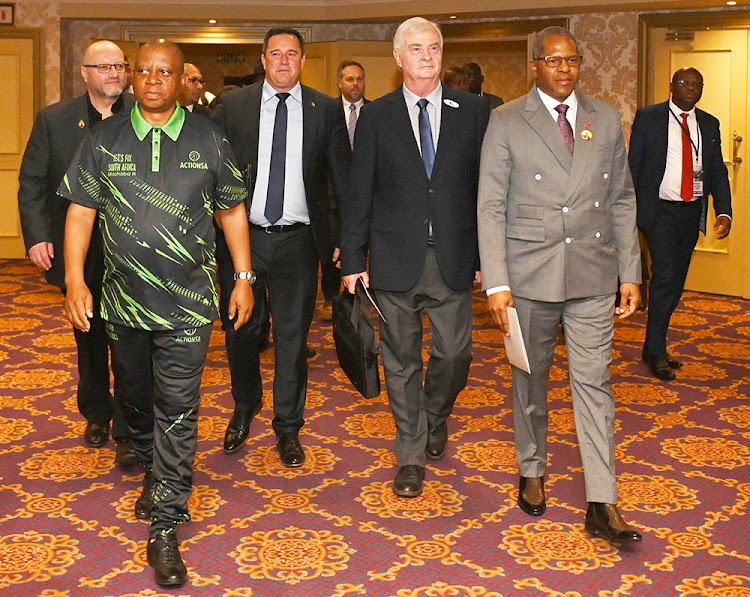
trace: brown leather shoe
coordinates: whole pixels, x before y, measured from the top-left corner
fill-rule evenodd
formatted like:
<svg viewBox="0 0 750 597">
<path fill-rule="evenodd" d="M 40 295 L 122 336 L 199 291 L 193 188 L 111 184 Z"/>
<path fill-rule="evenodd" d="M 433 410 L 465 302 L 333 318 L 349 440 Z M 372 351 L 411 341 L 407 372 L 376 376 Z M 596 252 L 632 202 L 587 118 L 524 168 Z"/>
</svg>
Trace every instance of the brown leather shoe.
<svg viewBox="0 0 750 597">
<path fill-rule="evenodd" d="M 521 476 L 519 481 L 518 500 L 518 504 L 523 511 L 532 516 L 541 516 L 546 510 L 546 500 L 544 488 L 544 477 L 525 477 Z"/>
<path fill-rule="evenodd" d="M 423 482 L 425 475 L 425 471 L 424 467 L 417 465 L 405 465 L 400 468 L 395 478 L 393 485 L 393 493 L 401 497 L 417 497 L 423 493 Z"/>
<path fill-rule="evenodd" d="M 615 504 L 610 504 L 589 502 L 585 520 L 585 530 L 595 536 L 601 536 L 612 544 L 618 544 L 632 542 L 642 542 L 642 535 L 633 527 L 625 522 Z"/>
<path fill-rule="evenodd" d="M 88 422 L 84 434 L 85 443 L 90 447 L 98 448 L 104 446 L 107 442 L 109 437 L 110 423 L 109 421 L 103 423 L 93 422 Z"/>
</svg>

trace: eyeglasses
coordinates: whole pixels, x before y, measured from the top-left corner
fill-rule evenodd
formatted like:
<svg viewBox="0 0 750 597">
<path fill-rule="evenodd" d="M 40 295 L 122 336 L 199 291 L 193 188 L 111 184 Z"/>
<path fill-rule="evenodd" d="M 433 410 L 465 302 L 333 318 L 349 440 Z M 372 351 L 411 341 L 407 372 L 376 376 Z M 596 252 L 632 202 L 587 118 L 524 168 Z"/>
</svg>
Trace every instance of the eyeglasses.
<svg viewBox="0 0 750 597">
<path fill-rule="evenodd" d="M 685 87 L 699 89 L 704 86 L 704 82 L 694 81 L 676 80 L 674 83 L 681 87 Z"/>
<path fill-rule="evenodd" d="M 196 77 L 188 77 L 187 80 L 188 81 L 194 85 L 199 85 L 204 86 L 206 85 L 206 81 L 204 79 Z"/>
<path fill-rule="evenodd" d="M 114 64 L 84 64 L 83 66 L 87 68 L 95 68 L 99 74 L 108 74 L 113 67 L 117 73 L 123 73 L 126 69 L 127 65 L 123 63 L 116 63 Z"/>
<path fill-rule="evenodd" d="M 573 55 L 568 57 L 556 56 L 547 56 L 535 58 L 534 61 L 544 61 L 547 66 L 555 69 L 561 65 L 563 60 L 571 67 L 577 67 L 581 65 L 583 61 L 583 55 Z"/>
</svg>

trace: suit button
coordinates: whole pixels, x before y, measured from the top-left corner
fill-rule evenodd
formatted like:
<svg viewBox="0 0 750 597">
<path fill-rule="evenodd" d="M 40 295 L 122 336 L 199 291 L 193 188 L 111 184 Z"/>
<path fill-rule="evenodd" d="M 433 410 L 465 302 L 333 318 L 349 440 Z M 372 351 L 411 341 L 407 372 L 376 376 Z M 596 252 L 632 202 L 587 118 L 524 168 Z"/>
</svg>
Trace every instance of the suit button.
<svg viewBox="0 0 750 597">
<path fill-rule="evenodd" d="M 570 244 L 572 242 L 572 238 L 568 237 L 565 238 L 565 243 L 568 244 Z"/>
<path fill-rule="evenodd" d="M 566 206 L 562 208 L 562 212 L 564 213 L 568 213 L 569 212 L 569 208 Z"/>
<path fill-rule="evenodd" d="M 434 189 L 429 189 L 428 193 L 432 195 L 435 192 Z"/>
<path fill-rule="evenodd" d="M 594 205 L 596 209 L 597 208 L 598 208 L 600 204 L 597 200 Z"/>
<path fill-rule="evenodd" d="M 595 236 L 597 239 L 601 237 L 601 233 L 596 231 Z"/>
<path fill-rule="evenodd" d="M 608 179 L 608 173 L 605 173 L 604 172 L 603 177 L 605 180 Z"/>
<path fill-rule="evenodd" d="M 535 176 L 535 180 L 541 180 L 541 174 L 536 174 Z"/>
</svg>

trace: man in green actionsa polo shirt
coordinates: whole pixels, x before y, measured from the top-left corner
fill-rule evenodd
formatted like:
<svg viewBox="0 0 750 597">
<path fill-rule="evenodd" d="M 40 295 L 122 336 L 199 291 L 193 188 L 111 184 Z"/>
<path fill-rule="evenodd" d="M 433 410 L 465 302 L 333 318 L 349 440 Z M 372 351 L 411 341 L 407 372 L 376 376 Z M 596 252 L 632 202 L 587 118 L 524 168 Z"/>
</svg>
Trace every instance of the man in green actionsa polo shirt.
<svg viewBox="0 0 750 597">
<path fill-rule="evenodd" d="M 135 64 L 133 84 L 137 102 L 131 113 L 120 113 L 99 125 L 81 146 L 58 192 L 71 201 L 67 217 L 65 251 L 67 293 L 66 312 L 74 327 L 87 332 L 92 311 L 92 297 L 84 281 L 83 264 L 94 224 L 102 228 L 105 265 L 100 315 L 106 321 L 116 383 L 121 385 L 125 412 L 136 455 L 146 469 L 142 494 L 136 503 L 136 517 L 151 519 L 147 556 L 159 585 L 176 586 L 187 581 L 187 571 L 181 558 L 176 537 L 176 524 L 189 520 L 187 504 L 191 492 L 193 463 L 196 450 L 200 383 L 213 322 L 218 317 L 214 217 L 226 236 L 238 280 L 231 297 L 230 314 L 237 329 L 247 321 L 253 306 L 251 262 L 245 188 L 230 147 L 221 130 L 209 120 L 177 108 L 177 97 L 183 81 L 183 53 L 171 41 L 153 40 L 142 45 Z"/>
</svg>

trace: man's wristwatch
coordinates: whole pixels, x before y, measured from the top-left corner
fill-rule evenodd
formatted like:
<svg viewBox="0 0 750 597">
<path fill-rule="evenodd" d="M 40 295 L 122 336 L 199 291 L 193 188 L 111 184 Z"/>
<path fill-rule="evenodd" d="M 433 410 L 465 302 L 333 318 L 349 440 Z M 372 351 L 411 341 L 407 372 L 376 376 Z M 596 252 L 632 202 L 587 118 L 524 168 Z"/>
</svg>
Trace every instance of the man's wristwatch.
<svg viewBox="0 0 750 597">
<path fill-rule="evenodd" d="M 252 286 L 255 282 L 257 277 L 255 273 L 251 271 L 245 271 L 239 272 L 234 273 L 234 280 L 247 280 Z"/>
</svg>

